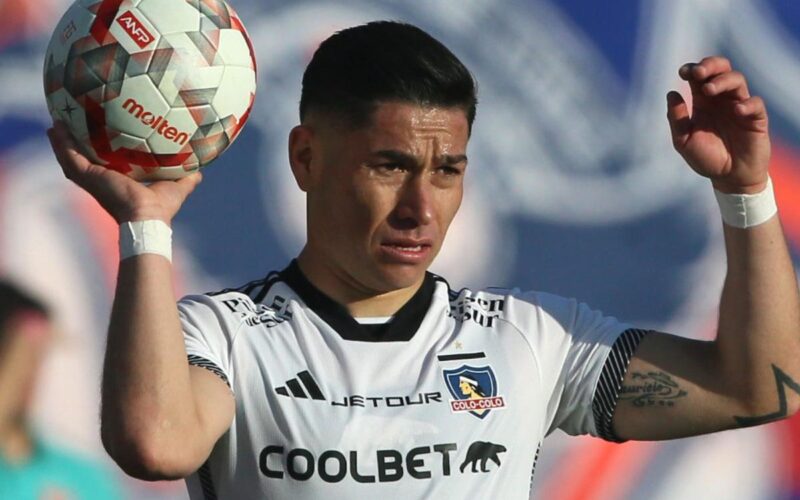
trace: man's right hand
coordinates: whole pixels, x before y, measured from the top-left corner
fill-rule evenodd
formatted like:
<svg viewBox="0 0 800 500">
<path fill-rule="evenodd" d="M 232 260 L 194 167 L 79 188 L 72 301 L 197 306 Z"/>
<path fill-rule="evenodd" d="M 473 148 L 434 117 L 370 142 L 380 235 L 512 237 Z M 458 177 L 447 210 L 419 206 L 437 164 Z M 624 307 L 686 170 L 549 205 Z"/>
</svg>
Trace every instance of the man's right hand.
<svg viewBox="0 0 800 500">
<path fill-rule="evenodd" d="M 229 429 L 235 415 L 235 401 L 232 393 L 224 382 L 206 369 L 189 366 L 178 311 L 175 301 L 171 269 L 168 260 L 149 254 L 143 254 L 120 262 L 113 308 L 111 313 L 103 374 L 101 414 L 101 438 L 108 453 L 125 472 L 134 477 L 147 480 L 178 479 L 193 473 L 205 462 L 218 439 Z M 92 195 L 118 223 L 157 219 L 169 224 L 188 196 L 201 180 L 201 174 L 195 173 L 176 181 L 159 181 L 146 185 L 112 169 L 93 163 L 82 154 L 63 122 L 48 131 L 53 149 L 66 177 Z"/>
<path fill-rule="evenodd" d="M 198 171 L 177 181 L 158 181 L 145 185 L 123 174 L 92 162 L 80 153 L 66 126 L 57 121 L 47 133 L 57 159 L 66 177 L 92 195 L 118 223 L 133 221 L 157 219 L 169 224 L 188 196 L 203 178 Z"/>
</svg>

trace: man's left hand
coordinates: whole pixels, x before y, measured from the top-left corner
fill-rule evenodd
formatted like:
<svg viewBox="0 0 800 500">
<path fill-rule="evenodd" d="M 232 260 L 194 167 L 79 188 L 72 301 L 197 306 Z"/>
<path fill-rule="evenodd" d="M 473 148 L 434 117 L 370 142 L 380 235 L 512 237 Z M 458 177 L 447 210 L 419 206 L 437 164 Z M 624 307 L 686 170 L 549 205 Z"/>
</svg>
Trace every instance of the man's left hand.
<svg viewBox="0 0 800 500">
<path fill-rule="evenodd" d="M 730 62 L 726 58 L 714 56 L 705 58 L 698 63 L 687 63 L 679 69 L 679 76 L 690 84 L 692 98 L 691 114 L 687 104 L 678 92 L 672 91 L 667 94 L 668 110 L 667 115 L 670 125 L 674 147 L 698 174 L 710 178 L 715 189 L 723 192 L 752 194 L 762 191 L 766 186 L 770 156 L 770 142 L 768 134 L 768 118 L 763 100 L 759 97 L 750 95 L 746 80 L 742 73 L 732 70 Z"/>
</svg>

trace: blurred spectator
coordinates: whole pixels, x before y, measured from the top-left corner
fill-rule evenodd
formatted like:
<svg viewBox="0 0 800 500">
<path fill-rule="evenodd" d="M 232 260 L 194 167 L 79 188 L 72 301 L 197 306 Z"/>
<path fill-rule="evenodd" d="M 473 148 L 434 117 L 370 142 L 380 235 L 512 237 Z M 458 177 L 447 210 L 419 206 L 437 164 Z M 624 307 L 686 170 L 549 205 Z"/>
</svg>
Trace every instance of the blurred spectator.
<svg viewBox="0 0 800 500">
<path fill-rule="evenodd" d="M 0 500 L 102 500 L 122 498 L 111 474 L 98 464 L 44 440 L 33 428 L 28 415 L 38 373 L 53 338 L 53 331 L 47 309 L 40 303 L 9 283 L 0 280 Z"/>
</svg>

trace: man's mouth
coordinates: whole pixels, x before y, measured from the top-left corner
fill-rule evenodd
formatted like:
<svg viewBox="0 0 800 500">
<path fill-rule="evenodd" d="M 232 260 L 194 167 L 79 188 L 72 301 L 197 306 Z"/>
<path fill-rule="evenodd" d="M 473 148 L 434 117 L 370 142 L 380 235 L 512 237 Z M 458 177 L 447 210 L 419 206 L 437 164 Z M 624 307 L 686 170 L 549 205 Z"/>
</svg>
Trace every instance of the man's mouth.
<svg viewBox="0 0 800 500">
<path fill-rule="evenodd" d="M 416 264 L 425 259 L 428 255 L 432 246 L 431 240 L 396 239 L 398 240 L 390 240 L 386 241 L 381 244 L 382 253 L 392 261 L 400 263 L 409 263 Z"/>
</svg>

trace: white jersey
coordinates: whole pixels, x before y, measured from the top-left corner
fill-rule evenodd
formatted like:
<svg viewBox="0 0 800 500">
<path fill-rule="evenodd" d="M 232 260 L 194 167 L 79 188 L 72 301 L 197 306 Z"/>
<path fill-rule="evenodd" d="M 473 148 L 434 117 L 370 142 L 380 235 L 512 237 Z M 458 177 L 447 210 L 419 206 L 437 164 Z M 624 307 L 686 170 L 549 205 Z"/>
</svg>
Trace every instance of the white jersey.
<svg viewBox="0 0 800 500">
<path fill-rule="evenodd" d="M 614 440 L 611 421 L 620 384 L 634 348 L 643 334 L 572 300 L 544 293 L 494 289 L 452 291 L 444 280 L 428 273 L 418 293 L 385 325 L 360 325 L 340 306 L 309 284 L 294 261 L 287 269 L 240 289 L 184 298 L 179 304 L 189 362 L 212 370 L 227 382 L 236 397 L 236 412 L 231 428 L 216 444 L 205 465 L 186 480 L 192 500 L 226 499 L 479 498 L 527 499 L 539 447 L 544 437 L 558 427 L 570 434 L 590 434 Z"/>
</svg>

